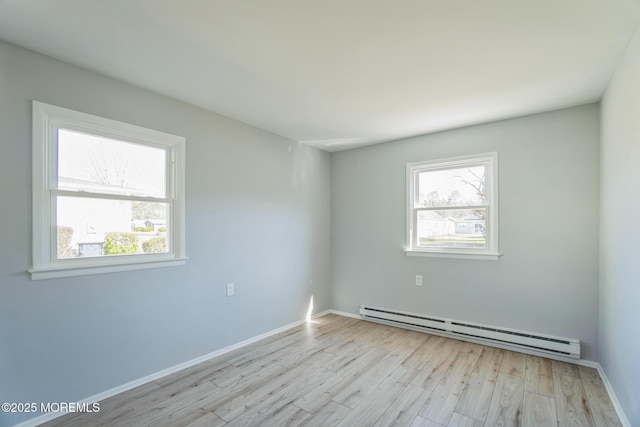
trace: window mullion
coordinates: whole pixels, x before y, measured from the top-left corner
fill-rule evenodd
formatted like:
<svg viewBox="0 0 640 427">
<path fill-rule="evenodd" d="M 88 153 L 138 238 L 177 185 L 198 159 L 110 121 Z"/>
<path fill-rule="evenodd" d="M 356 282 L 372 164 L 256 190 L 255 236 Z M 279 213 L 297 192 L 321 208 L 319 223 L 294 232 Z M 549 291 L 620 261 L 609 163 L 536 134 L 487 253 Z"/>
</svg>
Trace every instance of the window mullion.
<svg viewBox="0 0 640 427">
<path fill-rule="evenodd" d="M 98 193 L 86 191 L 53 190 L 50 191 L 57 196 L 72 197 L 83 198 L 106 199 L 112 200 L 135 201 L 157 203 L 171 203 L 171 199 L 165 198 L 145 197 L 125 195 L 102 193 Z"/>
<path fill-rule="evenodd" d="M 487 204 L 480 205 L 460 206 L 451 206 L 429 207 L 418 207 L 412 208 L 416 211 L 431 211 L 454 210 L 464 210 L 483 209 L 487 209 L 491 206 Z"/>
</svg>

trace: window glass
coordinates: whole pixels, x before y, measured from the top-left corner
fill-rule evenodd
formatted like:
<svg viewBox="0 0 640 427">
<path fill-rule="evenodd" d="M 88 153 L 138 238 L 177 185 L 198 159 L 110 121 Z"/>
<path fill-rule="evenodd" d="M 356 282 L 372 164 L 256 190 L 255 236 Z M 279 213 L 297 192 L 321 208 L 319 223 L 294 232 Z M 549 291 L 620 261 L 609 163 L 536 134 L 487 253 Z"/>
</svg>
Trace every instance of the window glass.
<svg viewBox="0 0 640 427">
<path fill-rule="evenodd" d="M 58 129 L 58 165 L 59 189 L 133 195 L 164 198 L 166 194 L 166 150 L 63 129 Z"/>
<path fill-rule="evenodd" d="M 93 257 L 167 252 L 167 213 L 168 205 L 164 203 L 138 202 L 127 200 L 85 198 L 57 196 L 57 258 L 62 259 L 82 257 Z"/>
<path fill-rule="evenodd" d="M 497 178 L 497 153 L 490 153 L 481 155 L 407 164 L 408 195 L 409 201 L 407 228 L 407 254 L 428 254 L 477 256 L 480 258 L 497 259 L 498 251 Z"/>
<path fill-rule="evenodd" d="M 470 206 L 481 205 L 485 203 L 484 185 L 485 181 L 485 166 L 476 166 L 474 167 L 462 168 L 428 171 L 420 172 L 418 186 L 418 206 L 423 207 L 454 206 Z"/>
</svg>

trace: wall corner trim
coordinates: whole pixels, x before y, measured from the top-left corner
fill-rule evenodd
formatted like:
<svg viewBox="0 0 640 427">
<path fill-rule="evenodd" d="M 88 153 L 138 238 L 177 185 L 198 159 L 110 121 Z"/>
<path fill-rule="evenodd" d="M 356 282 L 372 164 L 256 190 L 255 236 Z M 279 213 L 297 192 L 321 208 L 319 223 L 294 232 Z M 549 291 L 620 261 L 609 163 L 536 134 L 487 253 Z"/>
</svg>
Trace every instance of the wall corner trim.
<svg viewBox="0 0 640 427">
<path fill-rule="evenodd" d="M 597 362 L 581 361 L 577 361 L 583 363 L 577 363 L 586 366 L 595 368 L 598 372 L 604 384 L 611 401 L 623 427 L 632 427 L 632 426 L 624 411 L 606 374 L 602 366 Z"/>
</svg>

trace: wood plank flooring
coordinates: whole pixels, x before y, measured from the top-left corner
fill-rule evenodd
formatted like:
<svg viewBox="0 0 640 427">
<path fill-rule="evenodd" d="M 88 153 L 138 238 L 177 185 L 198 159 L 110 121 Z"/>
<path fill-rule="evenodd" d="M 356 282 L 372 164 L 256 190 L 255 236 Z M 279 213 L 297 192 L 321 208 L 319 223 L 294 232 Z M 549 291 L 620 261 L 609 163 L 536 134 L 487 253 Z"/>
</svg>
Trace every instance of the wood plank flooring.
<svg viewBox="0 0 640 427">
<path fill-rule="evenodd" d="M 510 427 L 582 426 L 611 427 L 621 425 L 599 375 L 594 369 L 494 348 L 372 323 L 336 315 L 326 315 L 306 324 L 102 401 L 99 413 L 70 414 L 49 422 L 44 426 L 186 426 L 190 427 L 241 426 L 366 426 L 430 426 Z"/>
</svg>

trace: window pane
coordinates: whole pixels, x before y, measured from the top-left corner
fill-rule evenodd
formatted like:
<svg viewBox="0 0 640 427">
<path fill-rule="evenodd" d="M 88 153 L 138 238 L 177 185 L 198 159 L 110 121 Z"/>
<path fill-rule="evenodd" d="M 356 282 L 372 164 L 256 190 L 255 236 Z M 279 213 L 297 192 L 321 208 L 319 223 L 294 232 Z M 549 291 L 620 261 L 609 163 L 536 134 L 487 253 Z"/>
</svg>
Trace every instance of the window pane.
<svg viewBox="0 0 640 427">
<path fill-rule="evenodd" d="M 151 253 L 167 253 L 168 249 L 166 233 L 168 204 L 162 203 L 137 202 L 101 199 L 67 197 L 59 196 L 57 200 L 57 259 Z"/>
<path fill-rule="evenodd" d="M 112 194 L 144 196 L 165 198 L 166 194 L 165 174 L 166 170 L 166 150 L 81 133 L 63 129 L 58 130 L 58 188 L 66 190 L 80 190 Z"/>
<path fill-rule="evenodd" d="M 466 248 L 481 249 L 486 247 L 486 208 L 455 210 L 417 211 L 417 246 L 425 248 Z"/>
<path fill-rule="evenodd" d="M 418 179 L 418 194 L 416 207 L 436 207 L 473 206 L 486 204 L 485 199 L 485 166 L 473 166 L 473 167 L 428 171 L 420 172 Z"/>
</svg>

